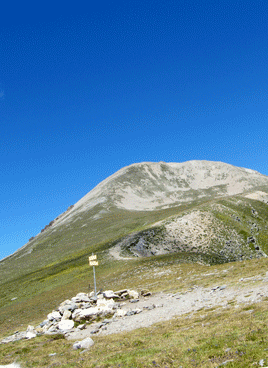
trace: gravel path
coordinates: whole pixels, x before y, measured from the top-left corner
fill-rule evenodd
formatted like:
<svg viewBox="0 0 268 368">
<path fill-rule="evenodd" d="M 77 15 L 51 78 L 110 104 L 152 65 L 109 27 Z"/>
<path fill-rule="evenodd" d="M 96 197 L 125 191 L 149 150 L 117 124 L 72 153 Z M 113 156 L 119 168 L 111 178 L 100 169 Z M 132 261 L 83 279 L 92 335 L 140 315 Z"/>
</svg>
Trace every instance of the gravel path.
<svg viewBox="0 0 268 368">
<path fill-rule="evenodd" d="M 169 294 L 161 293 L 156 294 L 149 297 L 142 297 L 135 303 L 128 301 L 122 306 L 121 302 L 121 308 L 127 311 L 129 314 L 139 312 L 136 314 L 113 318 L 107 324 L 95 323 L 88 326 L 82 331 L 70 333 L 67 339 L 76 340 L 82 339 L 93 334 L 100 335 L 105 335 L 127 331 L 143 327 L 147 327 L 155 323 L 168 320 L 176 316 L 197 311 L 202 308 L 210 308 L 220 306 L 224 308 L 228 306 L 228 301 L 235 301 L 237 305 L 244 303 L 253 303 L 260 302 L 264 297 L 268 297 L 268 277 L 262 278 L 255 277 L 253 281 L 258 281 L 258 285 L 248 284 L 247 280 L 241 280 L 239 286 L 233 287 L 226 285 L 216 285 L 211 288 L 196 287 L 189 291 L 184 293 Z"/>
</svg>

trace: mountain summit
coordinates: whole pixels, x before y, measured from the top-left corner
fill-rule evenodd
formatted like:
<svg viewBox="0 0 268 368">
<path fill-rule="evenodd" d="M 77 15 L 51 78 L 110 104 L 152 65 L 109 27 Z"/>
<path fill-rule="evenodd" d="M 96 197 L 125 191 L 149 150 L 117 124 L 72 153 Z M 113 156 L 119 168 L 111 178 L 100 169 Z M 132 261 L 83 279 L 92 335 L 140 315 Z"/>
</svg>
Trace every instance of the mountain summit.
<svg viewBox="0 0 268 368">
<path fill-rule="evenodd" d="M 94 218 L 99 218 L 112 207 L 132 211 L 150 211 L 168 208 L 177 206 L 181 204 L 206 198 L 213 198 L 225 196 L 229 196 L 245 192 L 264 185 L 268 185 L 268 177 L 250 169 L 236 167 L 232 165 L 220 162 L 200 161 L 195 160 L 181 163 L 150 162 L 136 163 L 121 169 L 103 181 L 75 204 L 69 212 L 62 215 L 58 222 L 66 221 L 70 221 L 74 215 L 95 208 Z"/>
</svg>

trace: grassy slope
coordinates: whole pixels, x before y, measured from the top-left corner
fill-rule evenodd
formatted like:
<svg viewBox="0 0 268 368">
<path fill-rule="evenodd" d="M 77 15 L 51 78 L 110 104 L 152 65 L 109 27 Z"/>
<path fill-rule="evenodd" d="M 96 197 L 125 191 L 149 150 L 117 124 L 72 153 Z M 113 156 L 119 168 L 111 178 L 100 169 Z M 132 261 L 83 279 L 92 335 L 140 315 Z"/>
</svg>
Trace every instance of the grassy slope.
<svg viewBox="0 0 268 368">
<path fill-rule="evenodd" d="M 110 243 L 123 236 L 128 234 L 133 231 L 141 230 L 150 224 L 160 220 L 178 212 L 181 209 L 175 208 L 149 212 L 125 211 L 117 209 L 113 209 L 111 213 L 98 220 L 92 220 L 95 210 L 89 211 L 77 216 L 71 223 L 66 223 L 57 227 L 50 227 L 35 237 L 25 248 L 18 251 L 15 255 L 8 258 L 0 263 L 1 275 L 0 284 L 12 279 L 14 279 L 45 267 L 50 267 L 52 264 L 60 262 L 64 259 L 70 260 L 75 258 L 80 254 L 89 254 L 98 251 L 104 247 L 108 248 Z M 179 207 L 183 209 L 195 206 L 190 204 Z M 33 248 L 32 252 L 27 254 L 28 248 Z"/>
<path fill-rule="evenodd" d="M 27 264 L 24 257 L 7 260 L 1 267 L 0 312 L 1 335 L 6 336 L 17 330 L 24 330 L 29 323 L 37 324 L 64 299 L 74 296 L 79 291 L 88 291 L 88 283 L 92 283 L 92 275 L 87 263 L 87 257 L 92 251 L 97 252 L 101 265 L 97 270 L 97 282 L 99 288 L 107 289 L 134 288 L 138 289 L 147 288 L 153 291 L 179 291 L 197 284 L 208 286 L 221 281 L 223 276 L 211 278 L 198 276 L 207 271 L 207 266 L 198 265 L 191 262 L 202 259 L 206 262 L 211 262 L 211 256 L 185 252 L 155 257 L 136 259 L 132 261 L 110 261 L 108 250 L 115 240 L 133 231 L 138 231 L 161 219 L 183 213 L 197 207 L 206 210 L 211 210 L 211 206 L 215 201 L 202 203 L 197 203 L 177 208 L 148 213 L 120 211 L 114 215 L 92 223 L 86 217 L 79 219 L 68 227 L 58 229 L 54 232 L 49 228 L 33 240 L 35 250 L 27 256 Z M 48 342 L 48 338 L 43 337 L 33 341 L 24 341 L 0 347 L 3 356 L 10 354 L 5 361 L 13 361 L 16 356 L 28 361 L 27 366 L 48 366 L 48 355 L 51 349 L 64 352 L 65 358 L 57 358 L 61 366 L 75 366 L 88 367 L 95 366 L 106 367 L 122 365 L 131 367 L 146 366 L 144 362 L 150 362 L 147 366 L 187 366 L 195 366 L 214 367 L 216 363 L 210 363 L 209 358 L 219 362 L 227 356 L 223 351 L 223 347 L 228 345 L 228 339 L 241 348 L 245 342 L 242 324 L 238 320 L 244 314 L 243 309 L 219 311 L 218 322 L 223 326 L 226 318 L 233 323 L 236 333 L 222 332 L 223 340 L 212 327 L 205 330 L 196 321 L 197 315 L 186 321 L 179 318 L 176 323 L 176 328 L 165 323 L 153 329 L 154 334 L 151 341 L 147 337 L 147 330 L 125 334 L 124 339 L 129 348 L 121 344 L 122 337 L 96 338 L 99 342 L 93 349 L 94 354 L 83 363 L 78 353 L 70 351 L 70 343 L 61 341 Z M 267 226 L 268 214 L 267 205 L 257 201 L 236 197 L 217 201 L 227 208 L 226 213 L 215 213 L 223 222 L 246 238 L 251 235 L 250 224 L 255 222 L 259 230 L 254 233 L 262 249 L 267 252 L 268 237 Z M 256 306 L 256 316 L 248 320 L 246 327 L 249 341 L 246 354 L 233 356 L 243 365 L 228 365 L 238 367 L 248 366 L 241 363 L 247 354 L 247 365 L 250 358 L 255 359 L 265 353 L 262 344 L 257 344 L 257 340 L 264 339 L 262 326 L 254 336 L 255 325 L 268 322 L 265 304 Z M 268 262 L 264 259 L 235 263 L 229 279 L 229 274 L 225 276 L 224 283 L 235 284 L 241 276 L 253 275 L 257 272 L 265 273 Z M 205 334 L 208 344 L 203 343 L 199 358 L 195 351 L 188 352 L 186 346 L 198 346 L 201 332 Z M 188 322 L 199 328 L 181 334 L 180 329 L 188 326 Z M 210 266 L 210 271 L 222 267 L 229 268 L 230 264 Z M 241 218 L 240 222 L 231 217 L 234 212 Z M 216 340 L 221 348 L 217 349 L 212 346 Z M 33 354 L 33 346 L 37 346 L 38 355 Z M 157 274 L 168 269 L 164 277 Z M 252 216 L 252 207 L 259 213 Z M 207 313 L 205 318 L 214 318 L 212 314 Z M 172 331 L 167 340 L 162 337 Z M 177 340 L 183 341 L 178 348 L 176 344 Z M 200 365 L 201 359 L 206 359 L 204 365 Z M 190 359 L 195 359 L 196 363 L 190 364 Z M 192 278 L 191 273 L 197 274 L 197 278 Z M 119 358 L 114 356 L 115 351 L 119 353 Z M 111 348 L 105 349 L 109 341 Z M 88 223 L 87 227 L 81 227 L 84 223 Z M 170 361 L 165 361 L 165 357 L 170 357 Z M 99 364 L 94 363 L 97 356 Z M 140 335 L 142 341 L 137 343 Z M 15 301 L 10 300 L 17 297 Z"/>
<path fill-rule="evenodd" d="M 81 233 L 81 224 L 85 224 L 86 218 L 82 218 L 71 225 L 63 232 L 61 227 L 54 233 L 52 228 L 47 230 L 35 239 L 35 250 L 26 257 L 7 261 L 1 267 L 0 300 L 0 322 L 2 332 L 9 326 L 11 330 L 22 323 L 26 323 L 39 318 L 54 308 L 56 304 L 64 299 L 72 296 L 79 291 L 88 291 L 88 285 L 93 279 L 88 266 L 87 258 L 93 251 L 97 253 L 101 266 L 98 270 L 100 283 L 99 287 L 105 288 L 109 287 L 115 288 L 114 281 L 112 285 L 110 280 L 114 280 L 114 273 L 118 278 L 128 269 L 135 270 L 139 264 L 149 264 L 151 260 L 155 261 L 160 257 L 142 258 L 132 261 L 111 261 L 108 250 L 113 244 L 114 240 L 130 232 L 139 230 L 162 218 L 185 213 L 190 210 L 196 208 L 196 204 L 186 205 L 180 209 L 176 208 L 149 213 L 144 212 L 140 213 L 118 212 L 118 221 L 115 221 L 116 216 L 97 221 L 94 227 L 88 226 L 87 233 Z M 258 231 L 254 231 L 254 235 L 261 248 L 268 253 L 268 232 L 267 228 L 268 218 L 267 204 L 257 201 L 236 197 L 198 204 L 198 209 L 206 211 L 214 211 L 214 215 L 220 219 L 225 226 L 239 235 L 239 239 L 243 238 L 245 243 L 248 236 L 252 235 L 251 228 L 253 222 L 257 225 Z M 187 251 L 169 255 L 171 262 L 175 259 L 179 262 L 193 262 L 200 261 L 211 264 L 221 263 L 222 259 L 218 256 L 219 244 L 212 243 L 209 251 L 205 254 L 198 251 L 193 252 Z M 216 211 L 214 207 L 215 202 L 225 207 L 224 212 Z M 252 207 L 258 212 L 257 217 L 252 215 Z M 14 311 L 10 322 L 8 317 L 10 310 Z M 235 220 L 238 215 L 241 221 Z M 16 302 L 10 299 L 17 297 Z M 62 230 L 63 236 L 59 236 Z"/>
<path fill-rule="evenodd" d="M 0 363 L 5 364 L 12 362 L 17 358 L 20 362 L 24 362 L 26 367 L 155 367 L 215 367 L 227 360 L 233 360 L 225 367 L 248 367 L 262 359 L 268 359 L 267 324 L 268 320 L 267 303 L 267 297 L 262 303 L 242 305 L 238 308 L 232 303 L 226 308 L 203 309 L 191 315 L 174 318 L 170 321 L 154 325 L 148 328 L 120 334 L 103 337 L 94 337 L 95 344 L 88 352 L 81 355 L 79 351 L 72 350 L 72 342 L 64 340 L 51 336 L 44 336 L 28 341 L 21 341 L 0 346 Z M 141 288 L 149 288 L 154 291 L 162 290 L 168 292 L 186 291 L 192 287 L 201 285 L 206 287 L 210 287 L 224 283 L 232 286 L 237 285 L 242 273 L 245 278 L 254 278 L 249 283 L 257 287 L 258 281 L 253 280 L 257 275 L 264 277 L 267 270 L 268 260 L 264 258 L 241 262 L 210 266 L 182 263 L 176 255 L 167 255 L 146 260 L 138 260 L 121 265 L 121 269 L 114 268 L 110 273 L 109 279 L 103 279 L 100 271 L 98 275 L 99 285 L 115 289 L 127 286 Z M 41 296 L 43 302 L 51 302 L 48 294 Z M 10 317 L 19 308 L 14 304 Z M 74 285 L 70 285 L 70 294 L 75 291 Z M 58 353 L 53 357 L 48 356 L 52 353 Z"/>
</svg>

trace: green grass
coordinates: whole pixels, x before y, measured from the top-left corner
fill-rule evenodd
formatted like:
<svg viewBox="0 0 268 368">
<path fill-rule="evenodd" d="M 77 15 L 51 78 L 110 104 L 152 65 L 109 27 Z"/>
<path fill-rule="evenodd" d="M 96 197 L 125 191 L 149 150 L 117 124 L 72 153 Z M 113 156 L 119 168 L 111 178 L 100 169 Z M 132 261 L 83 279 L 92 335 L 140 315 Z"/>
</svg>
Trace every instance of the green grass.
<svg viewBox="0 0 268 368">
<path fill-rule="evenodd" d="M 234 308 L 235 301 L 229 303 L 229 308 L 225 309 L 217 308 L 201 310 L 195 314 L 176 318 L 170 321 L 127 333 L 102 337 L 94 336 L 95 345 L 88 352 L 81 355 L 79 351 L 73 351 L 71 342 L 51 337 L 42 336 L 32 340 L 0 345 L 0 364 L 7 364 L 17 359 L 27 367 L 120 367 L 180 367 L 215 367 L 222 362 L 233 359 L 226 367 L 247 367 L 261 359 L 266 359 L 268 346 L 266 329 L 268 321 L 268 303 L 265 299 L 262 303 Z M 184 292 L 195 286 L 211 287 L 223 284 L 235 286 L 241 277 L 248 278 L 258 275 L 264 276 L 267 270 L 268 260 L 264 258 L 248 261 L 208 266 L 193 263 L 187 258 L 182 259 L 180 254 L 171 254 L 146 259 L 140 258 L 133 261 L 119 261 L 109 262 L 103 254 L 103 261 L 97 269 L 97 278 L 98 288 L 118 290 L 123 288 L 148 289 L 154 292 Z M 65 267 L 61 264 L 53 266 L 60 284 L 50 290 L 38 292 L 38 287 L 35 295 L 31 296 L 31 287 L 25 300 L 19 299 L 0 309 L 1 327 L 1 335 L 6 336 L 17 330 L 25 330 L 28 324 L 36 324 L 41 322 L 47 314 L 65 299 L 74 296 L 77 292 L 87 291 L 88 281 L 92 282 L 92 270 L 82 264 L 83 257 L 78 261 L 82 270 L 85 266 L 84 277 L 76 275 L 71 283 Z M 34 276 L 41 282 L 41 273 Z M 254 313 L 246 313 L 250 309 L 254 309 Z M 48 274 L 44 273 L 44 284 Z M 50 357 L 53 352 L 58 354 Z M 47 286 L 51 282 L 47 279 Z M 224 351 L 230 347 L 231 351 Z"/>
<path fill-rule="evenodd" d="M 55 308 L 64 300 L 72 297 L 79 292 L 88 292 L 88 284 L 93 285 L 93 274 L 88 265 L 88 257 L 92 252 L 97 253 L 100 265 L 97 270 L 97 288 L 117 290 L 124 288 L 147 289 L 153 292 L 184 292 L 195 286 L 209 287 L 225 284 L 235 287 L 241 277 L 248 278 L 258 275 L 264 276 L 267 270 L 268 262 L 267 258 L 253 259 L 248 261 L 225 263 L 226 259 L 220 256 L 221 243 L 215 239 L 205 253 L 198 244 L 191 252 L 186 244 L 182 252 L 151 257 L 117 261 L 109 257 L 109 248 L 129 233 L 148 230 L 154 222 L 164 219 L 168 222 L 194 209 L 212 212 L 226 229 L 216 229 L 218 237 L 229 239 L 231 232 L 246 248 L 247 237 L 251 235 L 251 227 L 254 222 L 260 230 L 253 233 L 258 243 L 264 251 L 268 251 L 268 217 L 267 204 L 237 196 L 226 199 L 195 202 L 178 208 L 148 212 L 115 211 L 112 216 L 106 216 L 98 221 L 92 221 L 90 212 L 85 214 L 67 227 L 49 228 L 29 243 L 33 246 L 33 252 L 22 258 L 23 250 L 16 255 L 0 263 L 1 276 L 0 285 L 0 336 L 4 337 L 13 333 L 17 330 L 25 330 L 28 324 L 38 324 Z M 81 354 L 71 349 L 72 344 L 65 340 L 42 336 L 29 341 L 22 341 L 6 345 L 0 345 L 0 364 L 12 362 L 16 359 L 25 363 L 25 367 L 178 367 L 215 367 L 225 360 L 232 360 L 225 367 L 247 367 L 261 359 L 267 359 L 267 344 L 264 325 L 267 324 L 267 299 L 258 305 L 235 309 L 235 301 L 229 303 L 230 309 L 202 310 L 194 315 L 175 319 L 169 322 L 125 334 L 106 337 L 94 337 L 95 344 L 89 353 Z M 212 209 L 215 202 L 225 207 L 223 213 Z M 252 217 L 251 207 L 258 211 L 258 218 Z M 155 239 L 162 242 L 161 231 Z M 246 308 L 254 309 L 254 313 L 248 313 Z M 232 214 L 239 217 L 241 221 L 236 221 Z M 249 251 L 255 254 L 255 250 L 248 247 Z M 130 255 L 129 251 L 125 249 L 125 255 Z M 56 356 L 48 357 L 56 351 Z M 230 346 L 232 351 L 225 351 Z M 81 227 L 86 223 L 88 227 Z"/>
</svg>

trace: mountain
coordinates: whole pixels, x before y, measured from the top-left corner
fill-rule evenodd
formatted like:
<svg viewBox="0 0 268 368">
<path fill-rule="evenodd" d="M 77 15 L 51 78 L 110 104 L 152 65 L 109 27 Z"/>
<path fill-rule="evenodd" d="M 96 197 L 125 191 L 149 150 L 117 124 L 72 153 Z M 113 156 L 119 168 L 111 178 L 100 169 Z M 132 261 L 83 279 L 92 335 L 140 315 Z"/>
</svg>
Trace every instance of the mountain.
<svg viewBox="0 0 268 368">
<path fill-rule="evenodd" d="M 92 283 L 92 277 L 88 264 L 88 256 L 93 253 L 97 255 L 100 266 L 97 271 L 98 277 L 98 287 L 109 289 L 132 287 L 137 288 L 155 288 L 154 278 L 166 272 L 164 267 L 196 264 L 200 268 L 230 262 L 252 260 L 254 266 L 268 255 L 268 177 L 250 169 L 241 168 L 220 162 L 198 161 L 190 161 L 183 163 L 139 163 L 123 168 L 102 182 L 80 200 L 54 219 L 26 244 L 12 255 L 0 261 L 0 322 L 2 329 L 6 333 L 21 324 L 28 324 L 44 316 L 63 300 L 71 297 L 80 291 L 88 292 L 88 282 Z M 184 266 L 188 273 L 190 266 Z"/>
<path fill-rule="evenodd" d="M 102 246 L 109 248 L 113 242 L 118 241 L 131 256 L 147 256 L 179 251 L 194 251 L 202 254 L 205 253 L 222 255 L 224 248 L 229 241 L 228 251 L 240 246 L 239 258 L 265 255 L 261 239 L 266 237 L 266 226 L 260 226 L 265 233 L 261 235 L 253 229 L 260 229 L 259 221 L 265 221 L 265 218 L 252 217 L 253 205 L 266 208 L 268 197 L 268 177 L 250 169 L 236 167 L 222 162 L 198 161 L 190 161 L 182 163 L 146 162 L 131 165 L 123 168 L 103 181 L 65 212 L 45 226 L 43 230 L 15 253 L 0 262 L 2 271 L 12 274 L 9 266 L 15 264 L 22 274 L 70 256 L 84 250 L 88 252 Z M 166 219 L 155 228 L 156 237 L 150 235 L 150 242 L 146 233 L 150 234 L 153 223 Z M 121 240 L 125 235 L 130 241 Z M 251 249 L 259 247 L 258 253 Z M 248 217 L 244 213 L 247 207 Z M 245 221 L 235 219 L 239 219 L 248 218 Z M 173 220 L 168 219 L 173 215 Z M 235 255 L 232 259 L 238 259 Z"/>
<path fill-rule="evenodd" d="M 188 202 L 203 198 L 217 197 L 242 193 L 257 187 L 268 184 L 267 177 L 251 169 L 238 168 L 231 165 L 220 162 L 198 161 L 191 161 L 183 163 L 166 163 L 162 162 L 156 163 L 147 162 L 131 165 L 120 170 L 102 182 L 74 205 L 68 214 L 64 214 L 58 218 L 57 225 L 66 222 L 72 221 L 74 215 L 85 212 L 93 208 L 98 209 L 94 215 L 95 219 L 102 217 L 103 214 L 109 212 L 110 207 L 133 211 L 149 211 L 173 207 Z M 102 205 L 99 211 L 97 205 Z"/>
</svg>

